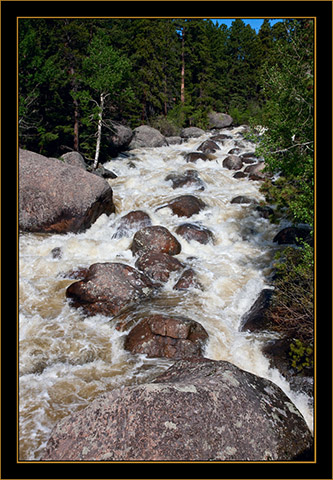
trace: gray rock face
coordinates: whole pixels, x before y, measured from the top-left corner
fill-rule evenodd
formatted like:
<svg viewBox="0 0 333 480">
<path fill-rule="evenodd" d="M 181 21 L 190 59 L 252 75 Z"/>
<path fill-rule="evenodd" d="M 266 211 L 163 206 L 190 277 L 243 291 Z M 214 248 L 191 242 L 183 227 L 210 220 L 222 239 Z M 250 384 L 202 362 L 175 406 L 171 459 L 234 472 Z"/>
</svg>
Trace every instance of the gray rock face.
<svg viewBox="0 0 333 480">
<path fill-rule="evenodd" d="M 21 231 L 63 233 L 84 231 L 103 213 L 110 214 L 115 211 L 112 196 L 112 190 L 107 181 L 76 166 L 69 165 L 57 159 L 51 159 L 27 150 L 20 150 L 19 155 L 19 227 Z"/>
<path fill-rule="evenodd" d="M 208 461 L 247 461 L 292 460 L 311 448 L 312 436 L 302 416 L 281 389 L 271 382 L 244 371 L 226 361 L 215 361 L 202 358 L 179 360 L 152 383 L 124 387 L 116 389 L 99 397 L 86 408 L 60 421 L 54 429 L 48 442 L 43 460 L 103 460 L 124 461 L 139 460 L 162 461 Z"/>
<path fill-rule="evenodd" d="M 208 114 L 209 128 L 209 129 L 218 128 L 224 128 L 229 126 L 232 124 L 233 120 L 231 116 L 227 114 L 218 112 L 211 112 Z"/>
<path fill-rule="evenodd" d="M 167 143 L 166 139 L 158 130 L 153 128 L 146 125 L 142 125 L 134 129 L 134 135 L 129 145 L 129 149 L 133 149 L 143 147 L 160 147 L 168 144 Z"/>
<path fill-rule="evenodd" d="M 181 137 L 186 139 L 191 138 L 197 138 L 204 134 L 205 132 L 205 131 L 199 128 L 195 127 L 186 127 L 188 128 L 184 128 L 181 132 Z"/>
</svg>

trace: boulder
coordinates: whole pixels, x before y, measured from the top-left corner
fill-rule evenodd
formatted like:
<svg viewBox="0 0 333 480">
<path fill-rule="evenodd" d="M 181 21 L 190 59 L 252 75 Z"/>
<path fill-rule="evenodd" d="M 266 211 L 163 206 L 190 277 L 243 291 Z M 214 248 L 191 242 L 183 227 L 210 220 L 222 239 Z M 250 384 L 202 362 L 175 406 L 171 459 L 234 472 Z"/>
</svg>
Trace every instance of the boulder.
<svg viewBox="0 0 333 480">
<path fill-rule="evenodd" d="M 20 149 L 19 154 L 19 227 L 21 231 L 55 233 L 80 232 L 86 230 L 103 213 L 109 215 L 115 211 L 113 200 L 113 192 L 107 181 L 87 172 L 82 168 L 66 164 L 60 160 L 48 158 L 30 151 Z"/>
<path fill-rule="evenodd" d="M 220 147 L 214 141 L 210 140 L 206 140 L 196 149 L 207 154 L 212 153 L 213 153 L 218 150 L 220 150 Z"/>
<path fill-rule="evenodd" d="M 124 348 L 132 353 L 138 353 L 145 354 L 150 358 L 155 357 L 178 358 L 195 357 L 202 356 L 202 349 L 204 344 L 208 337 L 208 334 L 200 324 L 192 320 L 182 317 L 177 317 L 159 314 L 155 314 L 147 317 L 140 321 L 130 332 L 126 338 Z"/>
<path fill-rule="evenodd" d="M 248 165 L 244 170 L 245 173 L 249 173 L 251 175 L 255 175 L 263 179 L 264 178 L 264 174 L 263 171 L 265 167 L 265 162 L 260 162 L 250 165 Z"/>
<path fill-rule="evenodd" d="M 105 137 L 105 143 L 109 152 L 111 156 L 117 156 L 121 152 L 127 150 L 132 139 L 134 134 L 131 128 L 121 124 L 112 124 L 112 131 L 107 133 Z"/>
<path fill-rule="evenodd" d="M 240 324 L 240 331 L 247 331 L 256 332 L 264 329 L 268 327 L 269 323 L 268 318 L 267 320 L 266 312 L 270 305 L 273 293 L 273 290 L 269 289 L 263 289 L 258 297 L 248 312 L 247 312 L 242 316 Z"/>
<path fill-rule="evenodd" d="M 114 389 L 98 397 L 85 408 L 61 420 L 51 432 L 42 461 L 228 461 L 283 461 L 300 460 L 310 452 L 313 444 L 312 436 L 300 412 L 280 388 L 270 381 L 245 371 L 226 361 L 216 361 L 204 358 L 189 358 L 178 361 L 154 381 L 146 384 L 126 386 Z"/>
<path fill-rule="evenodd" d="M 185 154 L 184 158 L 187 163 L 194 163 L 199 159 L 201 159 L 205 161 L 210 160 L 209 156 L 206 153 L 202 152 L 190 152 L 186 154 Z"/>
<path fill-rule="evenodd" d="M 134 129 L 134 135 L 129 145 L 129 149 L 132 149 L 144 147 L 152 148 L 161 147 L 167 145 L 166 139 L 157 129 L 150 127 L 146 125 L 142 125 Z"/>
<path fill-rule="evenodd" d="M 162 226 L 150 226 L 139 230 L 134 236 L 131 248 L 133 254 L 141 254 L 148 251 L 162 253 L 166 253 L 170 255 L 175 255 L 179 254 L 181 250 L 181 246 L 177 239 L 174 237 L 168 229 Z"/>
<path fill-rule="evenodd" d="M 179 136 L 168 136 L 170 137 L 166 137 L 166 142 L 167 140 L 168 145 L 177 145 L 182 143 L 182 138 Z"/>
<path fill-rule="evenodd" d="M 135 264 L 136 268 L 141 271 L 153 281 L 156 282 L 162 282 L 164 283 L 168 281 L 170 276 L 171 272 L 179 271 L 183 269 L 182 263 L 174 257 L 166 253 L 154 252 L 150 251 L 139 256 L 139 257 Z"/>
<path fill-rule="evenodd" d="M 153 294 L 155 288 L 149 278 L 134 268 L 130 266 L 120 263 L 97 263 L 90 266 L 84 278 L 81 280 L 70 285 L 66 291 L 66 295 L 71 301 L 71 305 L 77 308 L 82 308 L 84 312 L 88 315 L 102 314 L 108 316 L 116 316 L 123 308 L 148 298 Z"/>
<path fill-rule="evenodd" d="M 191 268 L 187 268 L 182 274 L 179 279 L 176 283 L 173 288 L 175 290 L 186 290 L 190 288 L 197 288 L 202 289 L 201 285 L 198 281 L 196 277 L 196 275 L 193 269 Z"/>
<path fill-rule="evenodd" d="M 83 156 L 79 152 L 73 151 L 62 155 L 60 158 L 63 162 L 69 165 L 86 170 L 87 166 Z"/>
<path fill-rule="evenodd" d="M 184 174 L 172 173 L 165 177 L 165 181 L 171 180 L 173 189 L 190 186 L 194 186 L 198 187 L 198 190 L 203 190 L 205 189 L 203 181 L 199 177 L 197 170 L 185 170 Z"/>
<path fill-rule="evenodd" d="M 186 138 L 184 139 L 193 138 L 197 138 L 205 134 L 205 131 L 199 128 L 195 127 L 186 127 L 188 128 L 184 128 L 181 132 L 181 138 Z"/>
<path fill-rule="evenodd" d="M 239 171 L 237 171 L 233 176 L 233 178 L 239 179 L 242 178 L 247 178 L 248 175 L 246 173 Z"/>
<path fill-rule="evenodd" d="M 247 196 L 239 195 L 241 196 L 234 197 L 231 201 L 230 203 L 235 204 L 256 204 L 258 203 L 256 199 Z"/>
<path fill-rule="evenodd" d="M 278 232 L 276 236 L 273 238 L 273 242 L 280 244 L 293 244 L 300 245 L 304 241 L 309 243 L 313 242 L 313 238 L 311 236 L 311 227 L 287 227 Z"/>
<path fill-rule="evenodd" d="M 222 164 L 224 168 L 226 168 L 230 170 L 239 170 L 243 167 L 243 163 L 240 157 L 236 155 L 229 155 L 224 159 Z"/>
<path fill-rule="evenodd" d="M 150 216 L 146 212 L 139 210 L 135 210 L 137 211 L 132 211 L 120 218 L 119 224 L 116 232 L 112 238 L 117 238 L 128 237 L 132 234 L 141 229 L 147 226 L 151 226 L 152 222 Z"/>
<path fill-rule="evenodd" d="M 233 122 L 233 120 L 231 116 L 227 114 L 218 112 L 210 112 L 208 115 L 208 123 L 209 121 L 208 128 L 210 129 L 214 129 L 214 128 L 218 129 L 223 128 L 230 126 Z"/>
<path fill-rule="evenodd" d="M 171 209 L 174 214 L 180 217 L 184 216 L 186 217 L 190 217 L 195 214 L 199 213 L 200 211 L 206 207 L 206 204 L 200 199 L 192 195 L 184 195 L 176 198 L 167 204 L 158 208 L 163 208 L 167 207 Z"/>
<path fill-rule="evenodd" d="M 206 244 L 213 241 L 214 238 L 212 232 L 208 229 L 200 225 L 196 224 L 189 223 L 185 223 L 178 226 L 175 232 L 184 238 L 188 241 L 194 240 L 202 244 Z"/>
<path fill-rule="evenodd" d="M 217 142 L 224 143 L 225 140 L 232 139 L 232 136 L 227 134 L 219 134 L 221 133 L 214 135 L 210 137 L 210 140 Z"/>
</svg>

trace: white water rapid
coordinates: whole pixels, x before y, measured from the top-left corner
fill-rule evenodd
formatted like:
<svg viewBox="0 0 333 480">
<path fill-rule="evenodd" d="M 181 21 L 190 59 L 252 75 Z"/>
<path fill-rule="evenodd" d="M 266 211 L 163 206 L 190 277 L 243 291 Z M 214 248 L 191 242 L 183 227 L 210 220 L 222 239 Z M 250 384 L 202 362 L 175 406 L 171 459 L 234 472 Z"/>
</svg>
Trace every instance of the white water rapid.
<svg viewBox="0 0 333 480">
<path fill-rule="evenodd" d="M 163 225 L 175 235 L 181 244 L 183 250 L 176 258 L 194 268 L 204 291 L 193 288 L 185 292 L 173 291 L 176 276 L 172 276 L 155 299 L 138 307 L 143 311 L 182 315 L 197 321 L 205 328 L 209 335 L 205 356 L 215 360 L 228 360 L 243 369 L 273 381 L 281 387 L 302 413 L 311 429 L 313 412 L 306 396 L 291 392 L 287 381 L 274 369 L 270 369 L 268 360 L 261 352 L 262 342 L 273 335 L 266 333 L 256 334 L 239 331 L 240 319 L 249 309 L 263 288 L 268 286 L 273 256 L 278 247 L 271 242 L 277 230 L 250 205 L 230 204 L 231 199 L 239 195 L 249 196 L 259 201 L 264 199 L 259 191 L 260 183 L 246 179 L 233 179 L 234 171 L 223 168 L 221 163 L 237 140 L 242 142 L 241 153 L 254 151 L 254 144 L 243 139 L 241 126 L 226 132 L 232 136 L 216 153 L 214 160 L 186 163 L 182 154 L 196 150 L 209 134 L 182 144 L 157 148 L 131 150 L 129 158 L 121 155 L 104 166 L 115 172 L 119 177 L 110 181 L 117 213 L 110 216 L 102 215 L 86 232 L 79 234 L 22 234 L 19 239 L 19 307 L 19 393 L 20 415 L 19 460 L 37 460 L 41 457 L 52 428 L 59 419 L 86 406 L 99 394 L 120 386 L 145 382 L 155 377 L 174 362 L 164 359 L 148 359 L 143 355 L 133 355 L 123 349 L 123 341 L 128 332 L 115 329 L 116 322 L 101 315 L 86 317 L 78 310 L 69 306 L 65 294 L 66 288 L 76 280 L 66 279 L 66 272 L 98 262 L 121 262 L 134 266 L 135 260 L 129 248 L 134 237 L 112 238 L 121 217 L 132 210 L 141 209 L 150 215 L 153 225 Z M 209 206 L 189 219 L 174 216 L 169 208 L 155 209 L 177 196 L 191 193 L 202 200 Z M 199 222 L 213 232 L 216 243 L 203 245 L 176 235 L 174 230 L 183 222 Z M 205 190 L 198 190 L 195 186 L 173 189 L 171 181 L 165 181 L 165 177 L 172 172 L 182 173 L 189 169 L 196 169 L 205 186 Z M 55 258 L 51 251 L 56 247 L 60 248 L 60 258 Z"/>
</svg>

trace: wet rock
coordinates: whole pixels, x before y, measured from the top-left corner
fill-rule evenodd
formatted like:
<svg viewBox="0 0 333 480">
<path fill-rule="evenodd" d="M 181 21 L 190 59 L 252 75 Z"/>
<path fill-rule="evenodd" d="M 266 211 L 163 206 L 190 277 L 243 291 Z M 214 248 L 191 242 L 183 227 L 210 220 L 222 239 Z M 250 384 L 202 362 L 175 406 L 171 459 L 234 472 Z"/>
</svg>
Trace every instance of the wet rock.
<svg viewBox="0 0 333 480">
<path fill-rule="evenodd" d="M 62 276 L 65 278 L 70 279 L 81 280 L 85 278 L 88 273 L 89 268 L 87 267 L 77 267 L 77 268 L 64 273 Z"/>
<path fill-rule="evenodd" d="M 190 186 L 192 185 L 198 187 L 199 190 L 204 190 L 204 185 L 203 181 L 199 177 L 197 170 L 185 170 L 184 174 L 172 173 L 165 178 L 165 182 L 171 180 L 173 189 Z"/>
<path fill-rule="evenodd" d="M 124 348 L 133 353 L 138 353 L 145 354 L 149 357 L 181 358 L 202 356 L 202 350 L 204 342 L 208 339 L 208 335 L 202 326 L 198 323 L 192 320 L 182 317 L 172 317 L 165 315 L 156 314 L 145 318 L 138 323 L 130 332 L 125 341 Z"/>
<path fill-rule="evenodd" d="M 229 155 L 224 159 L 222 164 L 224 168 L 226 168 L 230 170 L 239 170 L 243 167 L 243 163 L 239 156 L 235 155 Z"/>
<path fill-rule="evenodd" d="M 61 247 L 56 247 L 51 250 L 51 252 L 52 258 L 56 259 L 60 259 L 63 255 L 63 251 L 62 251 Z"/>
<path fill-rule="evenodd" d="M 149 252 L 141 254 L 135 264 L 135 267 L 146 275 L 155 282 L 167 282 L 170 276 L 171 272 L 179 271 L 183 269 L 182 263 L 174 257 L 166 253 L 154 252 Z"/>
<path fill-rule="evenodd" d="M 256 204 L 258 203 L 257 200 L 247 196 L 239 195 L 241 196 L 234 197 L 231 201 L 230 203 L 235 204 Z"/>
<path fill-rule="evenodd" d="M 311 243 L 313 240 L 311 236 L 311 227 L 287 227 L 278 232 L 278 234 L 273 238 L 273 242 L 280 244 L 293 244 L 300 245 L 304 241 Z"/>
<path fill-rule="evenodd" d="M 208 155 L 206 153 L 202 152 L 188 152 L 184 157 L 187 163 L 194 163 L 199 159 L 206 161 L 210 160 L 209 159 Z"/>
<path fill-rule="evenodd" d="M 133 137 L 129 145 L 129 149 L 133 149 L 143 147 L 154 148 L 163 146 L 167 144 L 166 138 L 156 129 L 146 125 L 142 125 L 134 129 L 133 133 L 134 133 Z"/>
<path fill-rule="evenodd" d="M 259 205 L 254 209 L 259 212 L 260 216 L 267 219 L 272 215 L 274 215 L 274 210 L 270 207 L 266 205 Z"/>
<path fill-rule="evenodd" d="M 208 153 L 213 153 L 218 150 L 220 150 L 220 148 L 214 141 L 210 140 L 206 140 L 196 149 L 207 154 Z"/>
<path fill-rule="evenodd" d="M 142 273 L 130 266 L 120 263 L 97 263 L 90 266 L 83 280 L 74 283 L 69 286 L 66 291 L 66 295 L 71 301 L 71 305 L 77 308 L 82 307 L 83 311 L 88 315 L 102 314 L 108 316 L 112 316 L 116 315 L 125 307 L 150 297 L 154 291 L 154 287 L 151 281 Z"/>
<path fill-rule="evenodd" d="M 254 152 L 248 152 L 241 155 L 240 156 L 240 157 L 244 163 L 249 164 L 251 164 L 257 162 L 257 157 L 256 157 Z"/>
<path fill-rule="evenodd" d="M 61 420 L 53 430 L 47 444 L 43 461 L 98 461 L 102 460 L 117 461 L 287 461 L 296 457 L 300 459 L 311 449 L 313 442 L 311 434 L 301 414 L 280 388 L 270 381 L 242 370 L 226 361 L 216 361 L 203 358 L 192 358 L 178 361 L 163 374 L 150 383 L 117 388 L 100 396 L 87 407 Z"/>
<path fill-rule="evenodd" d="M 186 139 L 191 138 L 197 138 L 201 136 L 205 133 L 205 131 L 199 128 L 195 127 L 187 127 L 189 128 L 184 128 L 181 132 L 181 137 Z"/>
<path fill-rule="evenodd" d="M 60 160 L 51 159 L 29 151 L 20 149 L 19 158 L 19 227 L 21 231 L 54 233 L 81 232 L 90 227 L 102 213 L 109 215 L 115 211 L 112 195 L 112 190 L 106 180 L 100 178 L 87 172 L 83 169 L 66 164 Z"/>
<path fill-rule="evenodd" d="M 237 147 L 236 148 L 232 148 L 232 149 L 228 151 L 228 155 L 238 155 L 241 151 L 241 149 Z"/>
<path fill-rule="evenodd" d="M 264 178 L 264 175 L 263 171 L 265 167 L 265 163 L 263 162 L 258 162 L 258 163 L 247 166 L 244 170 L 245 173 L 248 173 L 252 175 L 256 175 L 260 177 Z"/>
<path fill-rule="evenodd" d="M 224 113 L 216 112 L 210 112 L 208 115 L 208 128 L 211 129 L 218 128 L 216 129 L 224 128 L 230 126 L 233 122 L 233 118 L 229 115 Z"/>
<path fill-rule="evenodd" d="M 221 133 L 214 135 L 210 137 L 210 141 L 211 140 L 215 142 L 219 142 L 224 143 L 224 140 L 232 139 L 232 136 L 227 134 L 219 134 Z"/>
<path fill-rule="evenodd" d="M 269 289 L 263 289 L 257 299 L 251 307 L 249 311 L 242 316 L 240 324 L 240 331 L 249 331 L 253 332 L 260 331 L 267 328 L 269 325 L 269 321 L 266 315 L 267 310 L 270 306 L 273 292 L 273 290 Z"/>
<path fill-rule="evenodd" d="M 119 222 L 119 225 L 116 232 L 112 238 L 118 238 L 127 237 L 139 230 L 147 226 L 151 226 L 152 222 L 150 216 L 146 212 L 139 210 L 135 210 L 137 211 L 132 211 L 122 217 Z"/>
<path fill-rule="evenodd" d="M 208 229 L 200 225 L 196 224 L 189 223 L 185 223 L 178 226 L 175 232 L 183 237 L 188 241 L 194 240 L 202 244 L 206 244 L 213 241 L 213 233 Z"/>
<path fill-rule="evenodd" d="M 91 172 L 93 174 L 98 176 L 102 178 L 109 179 L 113 179 L 117 178 L 117 175 L 113 172 L 105 168 L 103 165 L 99 164 L 98 163 L 98 167 L 95 169 L 91 168 L 93 167 L 88 167 L 88 169 L 87 170 Z"/>
<path fill-rule="evenodd" d="M 181 250 L 181 246 L 177 239 L 174 237 L 168 229 L 162 226 L 150 226 L 139 230 L 134 236 L 133 241 L 131 248 L 133 254 L 141 253 L 149 251 L 154 252 L 162 253 L 166 253 L 170 255 L 175 255 L 179 254 Z"/>
<path fill-rule="evenodd" d="M 175 290 L 186 290 L 190 288 L 197 288 L 202 289 L 202 287 L 199 281 L 197 280 L 195 272 L 192 268 L 189 268 L 184 271 L 179 279 L 176 283 L 173 288 Z"/>
<path fill-rule="evenodd" d="M 179 136 L 169 136 L 171 137 L 166 137 L 166 142 L 167 140 L 168 145 L 177 145 L 182 143 L 182 138 Z"/>
<path fill-rule="evenodd" d="M 159 208 L 167 207 L 171 209 L 174 214 L 180 217 L 190 217 L 195 214 L 199 213 L 200 211 L 206 207 L 206 204 L 200 199 L 194 196 L 190 195 L 184 195 L 176 198 L 164 206 Z"/>
<path fill-rule="evenodd" d="M 233 178 L 239 179 L 242 178 L 247 178 L 248 175 L 246 173 L 238 171 L 239 172 L 236 172 L 233 176 Z"/>
</svg>

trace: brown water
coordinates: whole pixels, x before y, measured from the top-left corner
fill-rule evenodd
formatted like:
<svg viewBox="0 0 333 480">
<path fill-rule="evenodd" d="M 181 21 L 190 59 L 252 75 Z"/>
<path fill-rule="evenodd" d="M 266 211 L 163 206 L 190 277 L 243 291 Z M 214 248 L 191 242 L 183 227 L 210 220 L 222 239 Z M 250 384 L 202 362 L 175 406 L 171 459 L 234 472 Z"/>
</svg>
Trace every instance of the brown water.
<svg viewBox="0 0 333 480">
<path fill-rule="evenodd" d="M 123 385 L 142 383 L 155 377 L 173 363 L 165 359 L 148 359 L 143 355 L 133 355 L 122 349 L 126 331 L 116 331 L 115 322 L 101 315 L 85 318 L 80 311 L 70 307 L 66 300 L 65 290 L 74 280 L 66 279 L 66 272 L 98 262 L 122 262 L 134 266 L 135 261 L 129 249 L 132 238 L 113 239 L 119 218 L 134 209 L 144 210 L 151 216 L 153 224 L 166 226 L 173 234 L 178 224 L 189 220 L 172 215 L 169 208 L 155 209 L 178 195 L 194 194 L 208 204 L 207 208 L 191 218 L 190 222 L 199 222 L 214 232 L 215 244 L 202 245 L 194 241 L 190 242 L 176 235 L 183 248 L 177 258 L 193 267 L 204 290 L 192 289 L 185 293 L 176 293 L 172 289 L 177 277 L 172 276 L 157 298 L 128 313 L 126 319 L 135 322 L 137 312 L 161 313 L 166 312 L 189 317 L 201 323 L 210 336 L 204 356 L 217 360 L 227 360 L 246 370 L 271 380 L 278 384 L 292 400 L 303 414 L 308 424 L 312 429 L 312 412 L 306 396 L 291 393 L 287 382 L 277 370 L 271 369 L 260 349 L 262 342 L 269 334 L 256 335 L 238 331 L 241 316 L 249 309 L 262 289 L 267 286 L 276 245 L 271 242 L 277 230 L 250 206 L 231 204 L 229 200 L 238 195 L 247 195 L 261 201 L 258 182 L 232 179 L 234 172 L 222 168 L 222 162 L 229 150 L 235 146 L 235 140 L 243 140 L 243 152 L 254 151 L 254 145 L 241 138 L 241 127 L 229 131 L 234 136 L 216 154 L 215 160 L 209 162 L 185 163 L 182 153 L 195 150 L 209 134 L 180 145 L 132 151 L 130 159 L 121 156 L 104 165 L 118 174 L 118 178 L 108 181 L 113 189 L 117 213 L 110 216 L 102 215 L 89 230 L 80 234 L 52 235 L 23 234 L 20 238 L 20 250 L 19 385 L 20 417 L 19 460 L 37 460 L 41 457 L 51 430 L 58 420 L 75 411 L 84 407 L 101 393 Z M 206 187 L 203 192 L 191 187 L 173 190 L 171 183 L 163 180 L 171 171 L 181 173 L 190 168 L 197 170 Z M 61 248 L 61 258 L 54 258 L 51 252 L 54 247 Z M 129 167 L 129 160 L 135 164 L 136 168 Z"/>
</svg>

